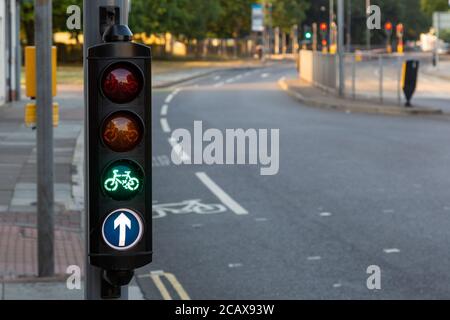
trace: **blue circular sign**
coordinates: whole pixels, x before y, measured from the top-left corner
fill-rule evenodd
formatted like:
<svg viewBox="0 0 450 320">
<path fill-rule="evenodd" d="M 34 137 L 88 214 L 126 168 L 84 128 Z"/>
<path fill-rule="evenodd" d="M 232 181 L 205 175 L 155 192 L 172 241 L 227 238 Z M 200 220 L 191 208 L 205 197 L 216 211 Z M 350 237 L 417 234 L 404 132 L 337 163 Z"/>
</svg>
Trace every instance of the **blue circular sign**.
<svg viewBox="0 0 450 320">
<path fill-rule="evenodd" d="M 130 249 L 136 245 L 141 239 L 143 231 L 143 227 L 142 220 L 139 214 L 129 209 L 119 209 L 109 214 L 104 221 L 102 228 L 102 236 L 107 245 L 114 249 L 122 251 Z"/>
</svg>

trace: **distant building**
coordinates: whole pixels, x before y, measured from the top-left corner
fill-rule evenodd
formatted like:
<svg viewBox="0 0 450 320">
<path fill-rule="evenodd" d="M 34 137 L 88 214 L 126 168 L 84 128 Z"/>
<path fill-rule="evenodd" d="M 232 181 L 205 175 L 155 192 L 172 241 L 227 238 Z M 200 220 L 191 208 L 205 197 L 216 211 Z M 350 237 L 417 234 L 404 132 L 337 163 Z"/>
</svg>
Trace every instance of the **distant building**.
<svg viewBox="0 0 450 320">
<path fill-rule="evenodd" d="M 18 43 L 18 28 L 20 28 L 18 17 L 20 0 L 1 0 L 0 3 L 0 105 L 4 104 L 7 102 L 18 99 L 18 94 L 20 91 L 20 77 L 17 76 L 20 70 L 20 43 Z"/>
</svg>

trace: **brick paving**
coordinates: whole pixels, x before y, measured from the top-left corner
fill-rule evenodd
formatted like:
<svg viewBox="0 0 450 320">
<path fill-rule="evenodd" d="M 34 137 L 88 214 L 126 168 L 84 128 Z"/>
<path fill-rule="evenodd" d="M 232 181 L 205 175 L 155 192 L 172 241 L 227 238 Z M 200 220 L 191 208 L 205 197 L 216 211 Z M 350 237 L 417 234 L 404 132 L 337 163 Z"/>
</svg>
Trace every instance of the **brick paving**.
<svg viewBox="0 0 450 320">
<path fill-rule="evenodd" d="M 23 126 L 23 108 L 25 100 L 0 109 L 0 175 L 2 183 L 0 183 L 0 279 L 10 280 L 35 277 L 38 273 L 37 249 L 36 176 L 36 132 Z M 61 112 L 61 123 L 54 131 L 55 145 L 54 153 L 55 197 L 55 242 L 54 246 L 55 258 L 55 274 L 64 275 L 68 266 L 75 265 L 83 267 L 84 263 L 84 243 L 81 226 L 81 211 L 75 209 L 72 188 L 73 175 L 76 170 L 73 164 L 74 151 L 77 140 L 82 130 L 83 106 L 82 95 L 79 90 L 78 95 L 63 93 L 60 100 Z"/>
</svg>

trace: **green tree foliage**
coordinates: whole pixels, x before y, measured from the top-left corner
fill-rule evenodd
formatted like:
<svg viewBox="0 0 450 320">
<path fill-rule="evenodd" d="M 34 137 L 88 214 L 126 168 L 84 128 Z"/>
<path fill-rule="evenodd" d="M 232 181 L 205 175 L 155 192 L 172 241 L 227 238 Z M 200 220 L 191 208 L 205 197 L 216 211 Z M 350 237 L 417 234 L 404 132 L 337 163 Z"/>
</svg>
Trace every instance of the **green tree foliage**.
<svg viewBox="0 0 450 320">
<path fill-rule="evenodd" d="M 310 1 L 288 0 L 272 0 L 272 13 L 273 25 L 279 27 L 282 31 L 287 32 L 291 31 L 292 26 L 296 24 L 299 25 L 305 19 L 307 11 L 310 6 Z"/>
<path fill-rule="evenodd" d="M 23 39 L 26 45 L 30 45 L 34 44 L 34 30 L 35 32 L 34 23 L 35 19 L 34 18 L 35 14 L 34 7 L 34 0 L 21 0 L 21 28 L 23 32 Z M 64 31 L 68 31 L 66 24 L 68 16 L 67 13 L 67 8 L 72 5 L 78 5 L 81 9 L 83 4 L 83 0 L 60 0 L 52 2 L 53 8 L 53 32 Z M 73 30 L 74 36 L 78 35 L 81 30 Z"/>
<path fill-rule="evenodd" d="M 448 0 L 420 0 L 421 7 L 422 11 L 426 13 L 429 19 L 432 16 L 433 12 L 440 11 L 448 11 L 449 9 L 449 5 Z"/>
</svg>

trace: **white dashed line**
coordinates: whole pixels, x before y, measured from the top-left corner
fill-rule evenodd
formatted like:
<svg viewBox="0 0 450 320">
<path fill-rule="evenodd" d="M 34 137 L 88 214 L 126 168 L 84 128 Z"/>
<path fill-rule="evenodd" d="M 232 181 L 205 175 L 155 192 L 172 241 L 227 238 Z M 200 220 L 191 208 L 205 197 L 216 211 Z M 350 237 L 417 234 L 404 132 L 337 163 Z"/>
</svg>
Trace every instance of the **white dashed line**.
<svg viewBox="0 0 450 320">
<path fill-rule="evenodd" d="M 237 215 L 247 215 L 248 211 L 246 210 L 235 201 L 222 189 L 212 180 L 208 177 L 206 173 L 202 172 L 197 172 L 196 175 L 200 180 L 218 199 L 227 207 Z"/>
<path fill-rule="evenodd" d="M 168 107 L 170 107 L 166 104 L 164 104 L 161 109 L 161 116 L 167 116 L 168 111 Z"/>
<path fill-rule="evenodd" d="M 160 121 L 163 132 L 168 133 L 172 132 L 171 131 L 170 127 L 166 118 L 161 118 Z"/>
<path fill-rule="evenodd" d="M 233 78 L 231 78 L 227 80 L 224 82 L 228 84 L 233 82 L 236 80 Z"/>
<path fill-rule="evenodd" d="M 224 82 L 220 82 L 216 84 L 213 86 L 217 88 L 220 87 L 224 85 Z"/>
<path fill-rule="evenodd" d="M 321 257 L 319 256 L 310 256 L 312 257 L 308 257 L 307 260 L 310 261 L 317 261 L 321 260 Z"/>
<path fill-rule="evenodd" d="M 340 283 L 335 283 L 337 284 L 333 284 L 333 288 L 341 288 L 342 286 L 342 284 Z"/>
<path fill-rule="evenodd" d="M 221 76 L 215 76 L 214 79 L 216 81 L 220 80 L 221 78 Z"/>
<path fill-rule="evenodd" d="M 388 249 L 384 249 L 383 251 L 387 254 L 401 253 L 400 252 L 400 250 L 396 248 L 392 248 Z"/>
<path fill-rule="evenodd" d="M 266 218 L 255 218 L 255 221 L 258 222 L 266 222 L 269 220 Z"/>
<path fill-rule="evenodd" d="M 243 266 L 243 264 L 239 263 L 232 263 L 228 264 L 228 267 L 231 268 L 239 268 Z"/>
<path fill-rule="evenodd" d="M 242 75 L 238 75 L 237 77 L 236 75 L 236 80 L 238 80 L 242 79 L 243 76 Z"/>
<path fill-rule="evenodd" d="M 174 96 L 173 92 L 172 94 L 171 94 L 168 96 L 167 97 L 165 100 L 165 103 L 168 104 L 173 100 Z"/>
<path fill-rule="evenodd" d="M 332 214 L 328 212 L 324 212 L 320 213 L 320 216 L 323 217 L 328 217 L 332 216 Z"/>
<path fill-rule="evenodd" d="M 261 78 L 265 78 L 269 77 L 270 74 L 268 73 L 263 73 L 261 76 Z"/>
</svg>

